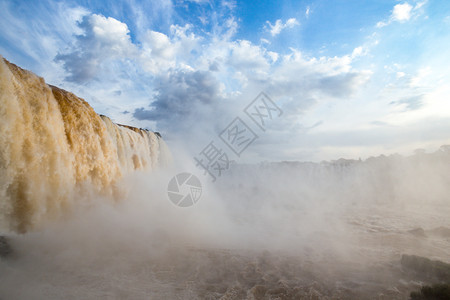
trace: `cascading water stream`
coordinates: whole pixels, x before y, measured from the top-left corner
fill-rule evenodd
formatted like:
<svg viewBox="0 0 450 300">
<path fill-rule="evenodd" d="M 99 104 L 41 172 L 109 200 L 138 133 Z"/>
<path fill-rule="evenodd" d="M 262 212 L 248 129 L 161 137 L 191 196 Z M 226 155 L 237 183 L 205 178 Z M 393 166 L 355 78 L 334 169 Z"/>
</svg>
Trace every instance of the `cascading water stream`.
<svg viewBox="0 0 450 300">
<path fill-rule="evenodd" d="M 152 170 L 169 163 L 170 154 L 166 145 L 159 135 L 147 130 L 115 124 L 108 117 L 98 115 L 87 102 L 71 93 L 53 86 L 47 85 L 43 79 L 0 58 L 0 230 L 24 232 L 38 225 L 44 220 L 57 217 L 70 208 L 72 203 L 80 199 L 79 195 L 89 186 L 89 191 L 116 198 L 121 194 L 116 184 L 119 178 L 136 170 Z"/>
</svg>

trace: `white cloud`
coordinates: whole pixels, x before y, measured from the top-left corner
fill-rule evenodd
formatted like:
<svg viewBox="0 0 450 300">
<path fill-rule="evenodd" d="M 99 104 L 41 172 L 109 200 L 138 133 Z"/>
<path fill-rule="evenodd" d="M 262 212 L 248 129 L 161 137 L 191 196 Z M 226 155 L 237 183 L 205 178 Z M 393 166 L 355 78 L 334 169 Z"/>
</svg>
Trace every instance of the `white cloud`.
<svg viewBox="0 0 450 300">
<path fill-rule="evenodd" d="M 349 95 L 368 79 L 370 73 L 354 70 L 353 71 L 351 65 L 352 61 L 350 56 L 335 57 L 307 58 L 302 55 L 299 51 L 293 50 L 292 54 L 283 56 L 279 66 L 274 69 L 270 76 L 270 80 L 274 90 L 282 90 L 286 93 L 293 95 L 301 95 L 318 99 L 324 95 L 331 97 L 340 97 Z"/>
<path fill-rule="evenodd" d="M 414 7 L 410 4 L 406 2 L 404 3 L 395 5 L 390 16 L 388 20 L 378 22 L 376 25 L 377 28 L 381 28 L 386 26 L 394 22 L 404 23 L 410 20 L 414 17 L 419 16 L 423 11 L 423 7 L 427 1 L 418 2 Z"/>
<path fill-rule="evenodd" d="M 399 4 L 395 5 L 391 16 L 392 20 L 401 22 L 408 21 L 411 17 L 411 12 L 413 7 L 410 4 L 406 3 L 402 3 L 404 4 Z"/>
<path fill-rule="evenodd" d="M 299 22 L 294 18 L 289 18 L 284 24 L 281 20 L 281 19 L 276 20 L 275 24 L 273 26 L 268 20 L 267 23 L 270 28 L 269 30 L 272 36 L 275 36 L 279 34 L 283 29 L 288 28 L 292 28 L 295 26 L 299 25 Z"/>
<path fill-rule="evenodd" d="M 267 23 L 269 24 L 270 28 L 270 32 L 272 36 L 278 35 L 281 31 L 284 28 L 282 23 L 280 19 L 278 19 L 273 26 L 268 20 Z"/>
<path fill-rule="evenodd" d="M 58 54 L 55 59 L 58 62 L 62 62 L 65 69 L 69 75 L 66 79 L 73 82 L 86 83 L 105 74 L 102 70 L 107 70 L 117 62 L 134 61 L 136 66 L 142 66 L 145 71 L 155 74 L 166 71 L 171 68 L 181 65 L 188 67 L 191 53 L 198 45 L 200 38 L 190 32 L 191 26 L 188 24 L 184 26 L 174 25 L 170 26 L 170 36 L 157 31 L 149 30 L 142 36 L 141 45 L 132 43 L 127 25 L 113 18 L 100 15 L 93 14 L 84 17 L 79 26 L 82 31 L 81 35 L 77 35 L 73 46 L 65 51 Z"/>
<path fill-rule="evenodd" d="M 271 51 L 269 51 L 268 50 L 267 55 L 271 58 L 272 62 L 276 62 L 278 60 L 279 56 L 279 54 L 275 52 Z"/>
<path fill-rule="evenodd" d="M 417 76 L 412 77 L 410 83 L 410 87 L 418 87 L 425 84 L 427 77 L 432 74 L 432 71 L 430 67 L 425 67 L 420 69 L 419 69 L 416 75 Z"/>
<path fill-rule="evenodd" d="M 402 78 L 407 75 L 403 72 L 397 72 L 396 75 L 397 78 Z"/>
<path fill-rule="evenodd" d="M 389 23 L 382 21 L 378 21 L 380 22 L 377 22 L 376 26 L 377 28 L 381 28 L 387 26 L 388 24 Z"/>
<path fill-rule="evenodd" d="M 154 56 L 161 59 L 166 60 L 174 59 L 176 52 L 174 45 L 170 40 L 168 36 L 162 33 L 150 30 L 147 32 L 147 37 L 144 43 L 146 47 L 148 47 L 151 52 L 152 56 Z"/>
<path fill-rule="evenodd" d="M 105 61 L 133 57 L 136 53 L 137 49 L 131 42 L 127 25 L 111 17 L 107 18 L 100 15 L 92 14 L 94 15 L 85 16 L 79 26 L 83 30 L 83 34 L 77 36 L 75 44 L 68 52 L 60 53 L 56 56 L 55 60 L 59 62 L 63 62 L 64 67 L 68 73 L 67 80 L 80 83 L 84 83 L 94 78 L 102 68 Z"/>
<path fill-rule="evenodd" d="M 265 70 L 269 67 L 269 63 L 264 55 L 266 51 L 262 47 L 254 45 L 250 42 L 246 40 L 241 40 L 230 44 L 230 48 L 231 52 L 229 60 L 230 65 L 234 67 L 235 69 L 248 72 L 249 71 L 261 70 Z"/>
<path fill-rule="evenodd" d="M 299 25 L 298 21 L 294 18 L 290 18 L 290 20 L 289 18 L 285 24 L 286 29 L 287 28 L 291 28 L 295 26 L 295 25 Z"/>
<path fill-rule="evenodd" d="M 355 48 L 354 48 L 353 52 L 352 50 L 351 58 L 355 58 L 361 56 L 363 56 L 367 54 L 367 49 L 362 46 L 360 46 Z"/>
<path fill-rule="evenodd" d="M 142 52 L 140 58 L 145 70 L 154 74 L 165 72 L 170 68 L 183 65 L 185 68 L 189 68 L 189 61 L 192 55 L 191 52 L 198 47 L 201 39 L 190 32 L 191 26 L 189 25 L 181 26 L 177 25 L 173 25 L 170 27 L 171 33 L 171 37 L 159 32 L 148 30 L 144 38 L 142 45 Z"/>
</svg>

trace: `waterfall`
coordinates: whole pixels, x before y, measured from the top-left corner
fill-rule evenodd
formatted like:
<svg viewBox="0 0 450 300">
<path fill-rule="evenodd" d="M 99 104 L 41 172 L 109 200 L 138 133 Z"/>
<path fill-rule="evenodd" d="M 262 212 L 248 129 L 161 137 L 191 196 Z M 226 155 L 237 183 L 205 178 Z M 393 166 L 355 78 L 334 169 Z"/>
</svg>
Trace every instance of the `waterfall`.
<svg viewBox="0 0 450 300">
<path fill-rule="evenodd" d="M 77 200 L 81 201 L 80 193 L 90 192 L 116 199 L 121 197 L 121 192 L 117 185 L 119 179 L 136 170 L 153 170 L 166 165 L 170 162 L 170 152 L 159 134 L 146 130 L 113 123 L 108 117 L 97 114 L 87 102 L 71 93 L 45 83 L 44 79 L 5 60 L 0 56 L 0 230 L 24 232 L 37 226 L 46 220 L 63 215 Z"/>
</svg>

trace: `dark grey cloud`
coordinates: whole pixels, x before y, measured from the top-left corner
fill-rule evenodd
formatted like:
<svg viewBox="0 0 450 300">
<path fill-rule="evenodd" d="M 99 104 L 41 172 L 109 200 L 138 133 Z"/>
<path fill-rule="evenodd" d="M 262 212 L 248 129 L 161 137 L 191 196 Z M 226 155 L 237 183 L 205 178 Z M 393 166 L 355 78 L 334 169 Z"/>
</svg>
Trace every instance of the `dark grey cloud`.
<svg viewBox="0 0 450 300">
<path fill-rule="evenodd" d="M 301 133 L 313 125 L 310 124 L 303 124 L 301 118 L 312 107 L 321 101 L 328 101 L 335 99 L 344 101 L 351 97 L 359 86 L 359 82 L 365 82 L 365 75 L 357 72 L 348 72 L 340 74 L 332 75 L 317 71 L 306 70 L 307 72 L 299 68 L 297 75 L 289 73 L 285 74 L 290 76 L 279 76 L 265 81 L 262 86 L 266 86 L 275 99 L 284 99 L 281 104 L 284 114 L 278 123 L 272 128 L 280 134 L 284 134 L 288 137 L 295 133 Z M 321 125 L 322 120 L 316 120 L 317 126 Z"/>
<path fill-rule="evenodd" d="M 327 76 L 319 79 L 316 84 L 316 89 L 330 96 L 337 97 L 345 97 L 351 95 L 357 86 L 356 84 L 359 79 L 360 81 L 360 74 L 355 72 L 351 72 L 349 73 L 342 74 L 331 76 Z"/>
<path fill-rule="evenodd" d="M 91 79 L 95 76 L 98 64 L 95 60 L 86 59 L 81 51 L 75 51 L 68 54 L 58 54 L 55 59 L 56 62 L 63 62 L 63 66 L 69 75 L 64 78 L 68 81 L 79 83 L 83 83 Z"/>
<path fill-rule="evenodd" d="M 210 71 L 219 71 L 219 63 L 217 61 L 213 61 L 215 62 L 210 63 L 209 68 Z"/>
<path fill-rule="evenodd" d="M 178 70 L 172 72 L 167 76 L 158 78 L 155 82 L 157 94 L 153 102 L 151 102 L 148 109 L 142 107 L 134 110 L 133 116 L 139 120 L 157 121 L 158 127 L 173 133 L 178 133 L 198 127 L 199 124 L 212 121 L 212 123 L 219 113 L 218 107 L 221 98 L 219 95 L 219 84 L 210 72 Z"/>
<path fill-rule="evenodd" d="M 299 69 L 299 74 L 287 74 L 293 76 L 286 79 L 286 76 L 280 77 L 281 79 L 274 77 L 267 80 L 265 84 L 274 94 L 282 96 L 289 96 L 296 100 L 300 98 L 304 99 L 309 98 L 309 102 L 311 105 L 311 98 L 317 98 L 317 95 L 344 99 L 347 97 L 351 96 L 360 85 L 359 83 L 365 82 L 365 75 L 358 72 L 351 72 L 334 75 L 329 75 L 317 72 L 313 72 L 304 74 L 303 75 Z"/>
</svg>

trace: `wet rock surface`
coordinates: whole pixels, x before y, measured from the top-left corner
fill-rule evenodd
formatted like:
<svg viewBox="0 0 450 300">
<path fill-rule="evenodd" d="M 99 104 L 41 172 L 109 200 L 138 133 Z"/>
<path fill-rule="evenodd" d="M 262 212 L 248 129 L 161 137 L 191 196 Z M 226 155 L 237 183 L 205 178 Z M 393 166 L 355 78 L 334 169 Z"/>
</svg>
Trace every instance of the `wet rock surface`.
<svg viewBox="0 0 450 300">
<path fill-rule="evenodd" d="M 428 286 L 424 286 L 418 291 L 412 292 L 410 296 L 411 296 L 411 300 L 446 300 L 450 299 L 450 284 L 433 284 L 435 285 Z"/>
<path fill-rule="evenodd" d="M 2 236 L 0 236 L 0 258 L 5 258 L 11 255 L 12 251 L 11 247 L 10 246 L 6 237 Z"/>
<path fill-rule="evenodd" d="M 413 255 L 402 255 L 401 262 L 402 266 L 428 278 L 440 280 L 450 282 L 450 264 L 437 260 L 432 260 L 424 257 Z"/>
</svg>

